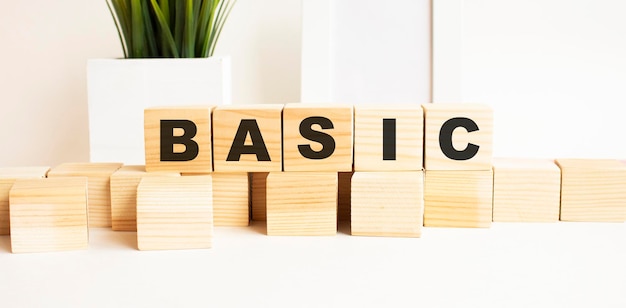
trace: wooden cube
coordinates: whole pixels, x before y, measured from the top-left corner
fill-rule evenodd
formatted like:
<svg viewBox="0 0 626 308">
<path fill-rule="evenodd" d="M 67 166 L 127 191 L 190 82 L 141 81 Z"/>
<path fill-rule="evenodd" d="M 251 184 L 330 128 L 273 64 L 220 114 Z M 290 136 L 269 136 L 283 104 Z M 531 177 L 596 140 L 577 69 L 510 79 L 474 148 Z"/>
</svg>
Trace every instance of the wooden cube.
<svg viewBox="0 0 626 308">
<path fill-rule="evenodd" d="M 48 173 L 48 178 L 59 177 L 71 177 L 76 176 L 88 178 L 88 195 L 89 227 L 111 227 L 111 211 L 110 188 L 110 176 L 117 170 L 122 167 L 122 163 L 65 163 L 51 169 Z"/>
<path fill-rule="evenodd" d="M 351 235 L 376 236 L 411 237 L 420 237 L 423 223 L 424 204 L 423 195 L 424 188 L 423 171 L 394 172 L 355 172 L 352 179 Z"/>
<path fill-rule="evenodd" d="M 339 172 L 338 175 L 338 218 L 337 216 L 338 221 L 350 221 L 351 205 L 351 179 L 354 172 Z"/>
<path fill-rule="evenodd" d="M 259 172 L 282 171 L 282 111 L 284 104 L 257 104 L 255 105 L 239 105 L 219 106 L 213 110 L 213 154 L 214 172 Z"/>
<path fill-rule="evenodd" d="M 561 175 L 560 170 L 553 160 L 531 159 L 496 158 L 493 162 L 494 181 L 493 188 L 493 222 L 554 222 L 559 220 L 560 200 L 560 187 Z"/>
<path fill-rule="evenodd" d="M 204 176 L 159 177 L 143 177 L 137 189 L 137 238 L 139 250 L 191 249 L 208 248 L 212 247 L 213 229 L 213 216 L 211 175 Z"/>
<path fill-rule="evenodd" d="M 11 247 L 13 253 L 38 252 L 43 252 L 84 249 L 88 248 L 87 187 L 87 178 L 82 177 L 24 179 L 16 180 L 10 192 Z"/>
<path fill-rule="evenodd" d="M 251 187 L 251 194 L 252 220 L 257 221 L 266 221 L 266 183 L 267 177 L 269 173 L 265 172 L 256 172 L 254 173 L 250 173 Z"/>
<path fill-rule="evenodd" d="M 561 169 L 561 205 L 560 220 L 567 221 L 612 222 L 626 222 L 626 164 L 616 160 L 604 159 L 557 159 L 557 163 Z"/>
<path fill-rule="evenodd" d="M 211 127 L 211 106 L 191 106 L 187 107 L 160 107 L 144 109 L 144 128 L 146 167 L 147 172 L 160 171 L 167 171 L 185 173 L 205 173 L 212 172 Z"/>
<path fill-rule="evenodd" d="M 267 178 L 267 235 L 335 235 L 337 228 L 337 190 L 338 184 L 337 173 L 333 172 L 270 172 Z"/>
<path fill-rule="evenodd" d="M 215 227 L 228 226 L 248 226 L 250 218 L 249 210 L 250 206 L 249 199 L 249 187 L 248 174 L 244 172 L 225 173 L 221 172 L 212 173 L 213 209 L 213 222 Z M 194 176 L 187 174 L 183 174 L 183 176 Z"/>
<path fill-rule="evenodd" d="M 345 105 L 299 104 L 286 104 L 283 110 L 283 171 L 308 171 L 323 172 L 327 171 L 342 172 L 352 172 L 353 156 L 353 107 Z"/>
<path fill-rule="evenodd" d="M 448 170 L 426 170 L 424 186 L 424 226 L 429 227 L 490 227 L 492 220 L 492 193 L 493 183 L 492 170 L 469 171 L 465 170 L 454 171 Z"/>
<path fill-rule="evenodd" d="M 112 229 L 116 231 L 137 231 L 136 222 L 137 187 L 143 177 L 150 176 L 180 176 L 180 173 L 174 172 L 145 172 L 145 166 L 123 166 L 110 176 L 111 216 Z"/>
<path fill-rule="evenodd" d="M 9 192 L 16 179 L 45 178 L 50 167 L 5 167 L 0 169 L 0 235 L 10 235 L 9 203 Z"/>
<path fill-rule="evenodd" d="M 363 106 L 355 106 L 354 153 L 354 171 L 407 171 L 422 170 L 423 160 L 423 111 L 420 105 L 367 105 Z"/>
<path fill-rule="evenodd" d="M 488 170 L 492 168 L 493 112 L 489 106 L 474 104 L 424 104 L 425 130 L 425 145 L 424 164 L 426 170 Z"/>
</svg>

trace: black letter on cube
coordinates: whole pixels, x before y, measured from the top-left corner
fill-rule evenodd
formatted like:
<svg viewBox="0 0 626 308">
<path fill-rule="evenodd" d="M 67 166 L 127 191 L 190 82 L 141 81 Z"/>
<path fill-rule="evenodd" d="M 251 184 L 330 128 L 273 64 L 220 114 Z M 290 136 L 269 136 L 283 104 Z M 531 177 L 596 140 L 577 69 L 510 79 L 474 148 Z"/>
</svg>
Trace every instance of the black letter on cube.
<svg viewBox="0 0 626 308">
<path fill-rule="evenodd" d="M 270 157 L 256 120 L 252 119 L 242 119 L 239 126 L 227 157 L 226 161 L 239 161 L 242 154 L 255 154 L 258 161 L 270 161 Z M 249 132 L 252 145 L 245 145 L 246 136 L 247 136 Z"/>
<path fill-rule="evenodd" d="M 323 129 L 333 129 L 334 127 L 332 121 L 328 118 L 317 116 L 305 118 L 300 124 L 299 129 L 301 135 L 308 140 L 315 141 L 322 145 L 322 149 L 319 151 L 314 151 L 310 145 L 298 145 L 299 151 L 303 157 L 310 159 L 323 159 L 327 158 L 333 154 L 335 149 L 335 141 L 333 137 L 325 133 L 313 130 L 311 125 L 318 124 Z"/>
<path fill-rule="evenodd" d="M 396 160 L 396 119 L 386 118 L 383 121 L 383 160 Z"/>
<path fill-rule="evenodd" d="M 161 120 L 160 131 L 161 135 L 160 142 L 160 161 L 189 161 L 195 159 L 199 153 L 199 145 L 191 139 L 197 134 L 197 127 L 192 121 L 186 120 Z M 185 152 L 174 153 L 174 144 L 183 144 L 185 147 Z M 174 128 L 181 128 L 184 132 L 182 136 L 174 136 Z"/>
<path fill-rule="evenodd" d="M 452 141 L 452 135 L 454 130 L 459 127 L 463 127 L 469 132 L 479 131 L 478 125 L 471 119 L 463 117 L 458 117 L 447 120 L 442 126 L 440 130 L 439 139 L 440 147 L 445 156 L 451 159 L 460 161 L 464 160 L 468 160 L 475 156 L 479 150 L 479 146 L 471 143 L 469 143 L 465 149 L 460 151 L 454 148 Z"/>
</svg>

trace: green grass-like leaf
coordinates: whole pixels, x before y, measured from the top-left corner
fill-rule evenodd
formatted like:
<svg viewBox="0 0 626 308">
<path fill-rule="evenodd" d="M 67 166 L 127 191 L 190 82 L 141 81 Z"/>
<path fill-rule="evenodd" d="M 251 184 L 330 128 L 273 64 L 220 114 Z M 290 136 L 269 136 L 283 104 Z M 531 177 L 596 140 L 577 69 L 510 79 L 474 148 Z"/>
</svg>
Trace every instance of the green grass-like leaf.
<svg viewBox="0 0 626 308">
<path fill-rule="evenodd" d="M 221 32 L 228 17 L 234 6 L 236 0 L 105 0 L 112 15 L 124 54 L 125 58 L 180 57 L 205 57 L 212 56 Z"/>
</svg>

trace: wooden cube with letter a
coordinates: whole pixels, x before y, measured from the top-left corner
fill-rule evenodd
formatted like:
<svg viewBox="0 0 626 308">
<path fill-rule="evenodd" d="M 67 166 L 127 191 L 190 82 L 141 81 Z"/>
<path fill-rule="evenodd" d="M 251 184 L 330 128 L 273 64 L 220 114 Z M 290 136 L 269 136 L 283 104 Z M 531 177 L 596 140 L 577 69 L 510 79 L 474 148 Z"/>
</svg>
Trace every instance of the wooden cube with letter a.
<svg viewBox="0 0 626 308">
<path fill-rule="evenodd" d="M 491 108 L 485 105 L 473 104 L 422 104 L 424 111 L 425 123 L 424 134 L 425 138 L 424 147 L 424 165 L 426 170 L 491 170 L 493 133 L 493 112 Z"/>
<path fill-rule="evenodd" d="M 48 173 L 48 178 L 59 177 L 73 177 L 75 176 L 88 178 L 88 200 L 89 222 L 89 227 L 111 227 L 111 210 L 110 187 L 110 176 L 117 170 L 122 167 L 122 163 L 65 163 L 51 169 Z"/>
<path fill-rule="evenodd" d="M 335 235 L 337 228 L 337 193 L 338 181 L 336 172 L 270 172 L 267 178 L 266 202 L 267 210 L 267 235 Z"/>
<path fill-rule="evenodd" d="M 567 221 L 612 222 L 626 222 L 626 164 L 617 160 L 605 159 L 557 159 L 557 163 L 561 170 L 561 205 L 560 220 Z"/>
<path fill-rule="evenodd" d="M 159 107 L 144 109 L 144 129 L 146 164 L 147 172 L 160 171 L 168 171 L 184 173 L 205 173 L 212 172 L 211 137 L 211 106 L 191 106 L 187 107 Z"/>
<path fill-rule="evenodd" d="M 424 226 L 429 227 L 490 227 L 492 220 L 492 191 L 493 185 L 492 170 L 461 170 L 457 171 L 447 170 L 426 170 L 424 186 Z"/>
<path fill-rule="evenodd" d="M 353 106 L 343 105 L 302 104 L 293 103 L 285 105 L 283 112 L 283 171 L 310 171 L 323 172 L 327 171 L 342 172 L 352 172 L 353 156 Z"/>
<path fill-rule="evenodd" d="M 266 172 L 282 170 L 282 133 L 281 129 L 283 104 L 258 104 L 256 105 L 241 105 L 219 106 L 213 110 L 213 151 L 214 171 L 219 172 Z"/>
<path fill-rule="evenodd" d="M 137 187 L 143 177 L 150 176 L 180 176 L 180 173 L 174 172 L 145 172 L 145 166 L 123 166 L 110 176 L 111 211 L 112 229 L 116 231 L 136 231 L 136 215 L 137 193 Z"/>
<path fill-rule="evenodd" d="M 423 223 L 423 212 L 424 208 L 423 193 L 423 171 L 391 172 L 355 172 L 352 178 L 352 192 L 351 229 L 352 235 L 412 237 L 420 237 Z"/>
<path fill-rule="evenodd" d="M 561 175 L 560 170 L 553 160 L 532 159 L 495 158 L 493 162 L 494 181 L 493 196 L 493 222 L 554 222 L 559 220 L 560 200 L 560 187 Z"/>
<path fill-rule="evenodd" d="M 420 105 L 388 105 L 366 106 L 355 106 L 354 149 L 354 171 L 411 171 L 422 170 L 423 152 L 423 111 Z"/>
<path fill-rule="evenodd" d="M 84 249 L 88 248 L 87 203 L 87 177 L 67 177 L 60 178 L 24 179 L 16 180 L 10 192 L 11 245 L 13 253 L 34 252 L 43 252 L 69 250 Z"/>
<path fill-rule="evenodd" d="M 144 177 L 139 184 L 137 194 L 137 233 L 138 249 L 143 250 L 184 249 L 209 248 L 212 246 L 213 230 L 212 180 L 210 175 L 202 176 L 160 177 Z"/>
<path fill-rule="evenodd" d="M 45 178 L 50 167 L 5 167 L 0 169 L 0 235 L 6 235 L 10 234 L 9 203 L 9 192 L 14 183 L 18 179 L 26 179 Z"/>
<path fill-rule="evenodd" d="M 244 172 L 217 172 L 210 174 L 212 178 L 213 204 L 213 223 L 215 227 L 228 226 L 249 226 L 249 211 L 250 206 L 249 201 L 249 181 L 248 174 Z M 192 174 L 183 174 L 183 176 L 195 176 Z"/>
</svg>

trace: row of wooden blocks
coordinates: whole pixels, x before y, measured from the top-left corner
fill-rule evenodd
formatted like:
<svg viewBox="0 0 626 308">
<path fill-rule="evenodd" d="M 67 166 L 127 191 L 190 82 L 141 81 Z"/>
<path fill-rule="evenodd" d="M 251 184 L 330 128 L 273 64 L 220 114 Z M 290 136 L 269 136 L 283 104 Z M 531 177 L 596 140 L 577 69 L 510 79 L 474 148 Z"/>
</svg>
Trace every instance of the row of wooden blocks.
<svg viewBox="0 0 626 308">
<path fill-rule="evenodd" d="M 626 220 L 626 163 L 615 160 L 589 160 L 561 159 L 555 162 L 544 160 L 495 159 L 492 170 L 445 170 L 369 172 L 287 172 L 251 173 L 250 186 L 248 173 L 217 173 L 202 175 L 189 175 L 170 172 L 146 172 L 142 166 L 124 166 L 120 164 L 94 163 L 63 164 L 55 168 L 0 168 L 0 234 L 11 234 L 12 249 L 15 253 L 86 248 L 88 241 L 88 227 L 111 227 L 115 230 L 137 231 L 139 249 L 164 249 L 205 248 L 211 246 L 213 226 L 246 226 L 249 222 L 249 199 L 252 206 L 252 219 L 267 220 L 267 235 L 332 235 L 336 233 L 338 220 L 350 220 L 352 235 L 420 237 L 422 226 L 455 227 L 489 227 L 492 221 L 607 221 L 622 222 Z"/>
<path fill-rule="evenodd" d="M 188 173 L 229 172 L 326 171 L 336 172 L 367 171 L 470 170 L 487 170 L 491 169 L 493 122 L 493 112 L 489 106 L 474 104 L 443 104 L 363 106 L 342 105 L 296 104 L 166 107 L 147 108 L 144 113 L 145 160 L 147 171 L 170 171 Z"/>
</svg>

